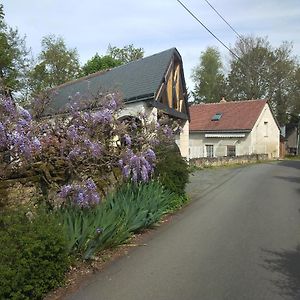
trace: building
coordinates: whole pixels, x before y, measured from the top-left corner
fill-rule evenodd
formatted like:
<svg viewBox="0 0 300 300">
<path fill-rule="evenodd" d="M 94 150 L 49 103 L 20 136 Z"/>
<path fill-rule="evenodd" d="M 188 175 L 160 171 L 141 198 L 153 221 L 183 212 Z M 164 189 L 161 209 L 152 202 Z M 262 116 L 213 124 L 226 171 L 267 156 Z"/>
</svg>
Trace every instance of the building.
<svg viewBox="0 0 300 300">
<path fill-rule="evenodd" d="M 279 157 L 280 130 L 276 120 L 267 101 L 265 100 L 254 100 L 226 102 L 224 99 L 220 103 L 198 104 L 190 107 L 190 114 L 191 118 L 190 129 L 190 158 L 209 157 L 238 156 L 256 154 L 268 154 L 268 158 L 275 158 Z"/>
<path fill-rule="evenodd" d="M 141 112 L 158 119 L 161 114 L 166 114 L 178 120 L 183 129 L 181 134 L 177 139 L 177 143 L 183 156 L 188 158 L 189 150 L 189 108 L 187 102 L 187 93 L 183 69 L 183 65 L 181 57 L 176 48 L 170 49 L 130 63 L 105 71 L 101 71 L 61 85 L 56 88 L 52 94 L 49 108 L 46 114 L 51 115 L 58 113 L 69 103 L 79 98 L 86 99 L 100 93 L 105 93 L 118 92 L 124 100 L 125 106 L 120 116 L 135 116 Z"/>
<path fill-rule="evenodd" d="M 299 145 L 299 133 L 298 124 L 292 124 L 286 127 L 286 154 L 291 155 L 298 155 L 299 153 L 299 149 L 298 151 Z"/>
</svg>

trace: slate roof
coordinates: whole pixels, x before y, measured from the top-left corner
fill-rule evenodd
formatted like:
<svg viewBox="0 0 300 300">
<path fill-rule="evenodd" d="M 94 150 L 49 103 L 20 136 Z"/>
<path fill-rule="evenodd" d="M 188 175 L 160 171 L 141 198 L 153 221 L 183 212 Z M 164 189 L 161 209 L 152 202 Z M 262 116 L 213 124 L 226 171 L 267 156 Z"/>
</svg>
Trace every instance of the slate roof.
<svg viewBox="0 0 300 300">
<path fill-rule="evenodd" d="M 53 89 L 52 99 L 51 101 L 50 108 L 52 112 L 57 112 L 68 103 L 70 103 L 76 94 L 85 99 L 88 95 L 95 95 L 100 92 L 109 92 L 116 91 L 120 93 L 125 102 L 143 101 L 153 99 L 161 84 L 168 67 L 172 59 L 175 54 L 181 59 L 180 55 L 176 48 L 172 48 L 167 50 L 112 69 L 107 71 L 101 71 L 79 79 L 74 81 L 68 82 Z"/>
<path fill-rule="evenodd" d="M 203 104 L 192 105 L 190 108 L 190 114 L 191 118 L 190 127 L 190 131 L 198 131 L 221 132 L 225 131 L 230 132 L 244 132 L 251 131 L 254 125 L 262 111 L 264 107 L 268 100 L 246 100 L 244 101 L 238 101 L 226 102 Z M 218 113 L 221 113 L 222 115 L 219 121 L 212 121 L 213 116 Z"/>
</svg>

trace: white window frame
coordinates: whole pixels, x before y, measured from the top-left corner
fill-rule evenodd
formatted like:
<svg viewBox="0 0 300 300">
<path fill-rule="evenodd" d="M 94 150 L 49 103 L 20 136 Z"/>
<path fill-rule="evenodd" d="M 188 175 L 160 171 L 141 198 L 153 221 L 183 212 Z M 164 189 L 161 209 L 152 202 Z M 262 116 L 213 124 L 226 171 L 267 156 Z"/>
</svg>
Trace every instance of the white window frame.
<svg viewBox="0 0 300 300">
<path fill-rule="evenodd" d="M 214 145 L 212 144 L 207 144 L 205 145 L 206 153 L 206 157 L 209 158 L 213 158 L 214 156 Z"/>
</svg>

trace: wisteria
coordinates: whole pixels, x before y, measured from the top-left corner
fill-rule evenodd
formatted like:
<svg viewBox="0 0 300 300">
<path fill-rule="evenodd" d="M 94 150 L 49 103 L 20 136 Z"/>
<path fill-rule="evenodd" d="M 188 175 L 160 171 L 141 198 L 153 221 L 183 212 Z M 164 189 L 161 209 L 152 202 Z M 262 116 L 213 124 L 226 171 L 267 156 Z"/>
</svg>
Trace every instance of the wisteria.
<svg viewBox="0 0 300 300">
<path fill-rule="evenodd" d="M 129 149 L 124 153 L 123 158 L 119 160 L 119 165 L 122 169 L 122 173 L 125 178 L 130 178 L 134 182 L 146 182 L 150 179 L 152 174 L 154 170 L 154 166 L 156 158 L 153 150 L 149 149 L 139 154 L 134 154 L 132 150 Z"/>
<path fill-rule="evenodd" d="M 99 97 L 83 103 L 74 103 L 65 108 L 64 113 L 56 115 L 51 118 L 41 118 L 46 104 L 38 99 L 33 106 L 32 116 L 27 110 L 16 105 L 12 99 L 0 96 L 0 161 L 2 172 L 0 170 L 0 178 L 9 178 L 8 165 L 20 174 L 23 166 L 25 172 L 31 171 L 35 174 L 42 174 L 48 189 L 59 189 L 58 194 L 60 198 L 70 199 L 81 208 L 96 204 L 100 201 L 100 194 L 105 194 L 107 185 L 114 183 L 122 182 L 122 178 L 115 178 L 115 182 L 112 182 L 112 174 L 119 176 L 113 169 L 120 168 L 123 179 L 135 182 L 146 182 L 151 179 L 156 163 L 155 147 L 161 143 L 165 144 L 173 141 L 173 130 L 164 118 L 162 123 L 148 120 L 145 114 L 125 120 L 119 119 L 119 113 L 122 108 L 122 101 L 114 94 Z M 102 184 L 97 187 L 92 179 L 92 177 Z M 5 157 L 4 153 L 8 153 L 9 160 Z M 81 99 L 77 96 L 76 101 Z M 90 177 L 89 181 L 84 179 Z"/>
<path fill-rule="evenodd" d="M 12 163 L 16 160 L 18 160 L 19 165 L 23 163 L 22 158 L 28 160 L 33 158 L 40 153 L 41 149 L 41 144 L 38 137 L 36 136 L 35 131 L 34 125 L 31 116 L 29 112 L 23 108 L 15 104 L 11 98 L 1 96 L 0 99 L 0 151 L 8 153 L 9 157 L 9 160 L 6 160 L 6 164 Z"/>
<path fill-rule="evenodd" d="M 80 183 L 82 184 L 76 183 L 78 184 L 69 184 L 62 186 L 60 191 L 58 195 L 64 202 L 64 204 L 71 205 L 75 205 L 82 208 L 89 208 L 94 206 L 100 202 L 100 197 L 98 192 L 97 191 L 97 187 L 93 180 L 90 178 Z"/>
</svg>

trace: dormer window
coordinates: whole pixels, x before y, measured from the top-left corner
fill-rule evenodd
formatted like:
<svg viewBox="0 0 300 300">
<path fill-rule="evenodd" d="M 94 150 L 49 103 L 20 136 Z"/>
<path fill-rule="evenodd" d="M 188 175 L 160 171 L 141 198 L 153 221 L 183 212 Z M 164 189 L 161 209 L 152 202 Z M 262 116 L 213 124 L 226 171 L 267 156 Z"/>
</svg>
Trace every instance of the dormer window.
<svg viewBox="0 0 300 300">
<path fill-rule="evenodd" d="M 214 121 L 219 121 L 221 119 L 222 115 L 222 113 L 216 113 L 212 118 L 211 120 Z"/>
</svg>

